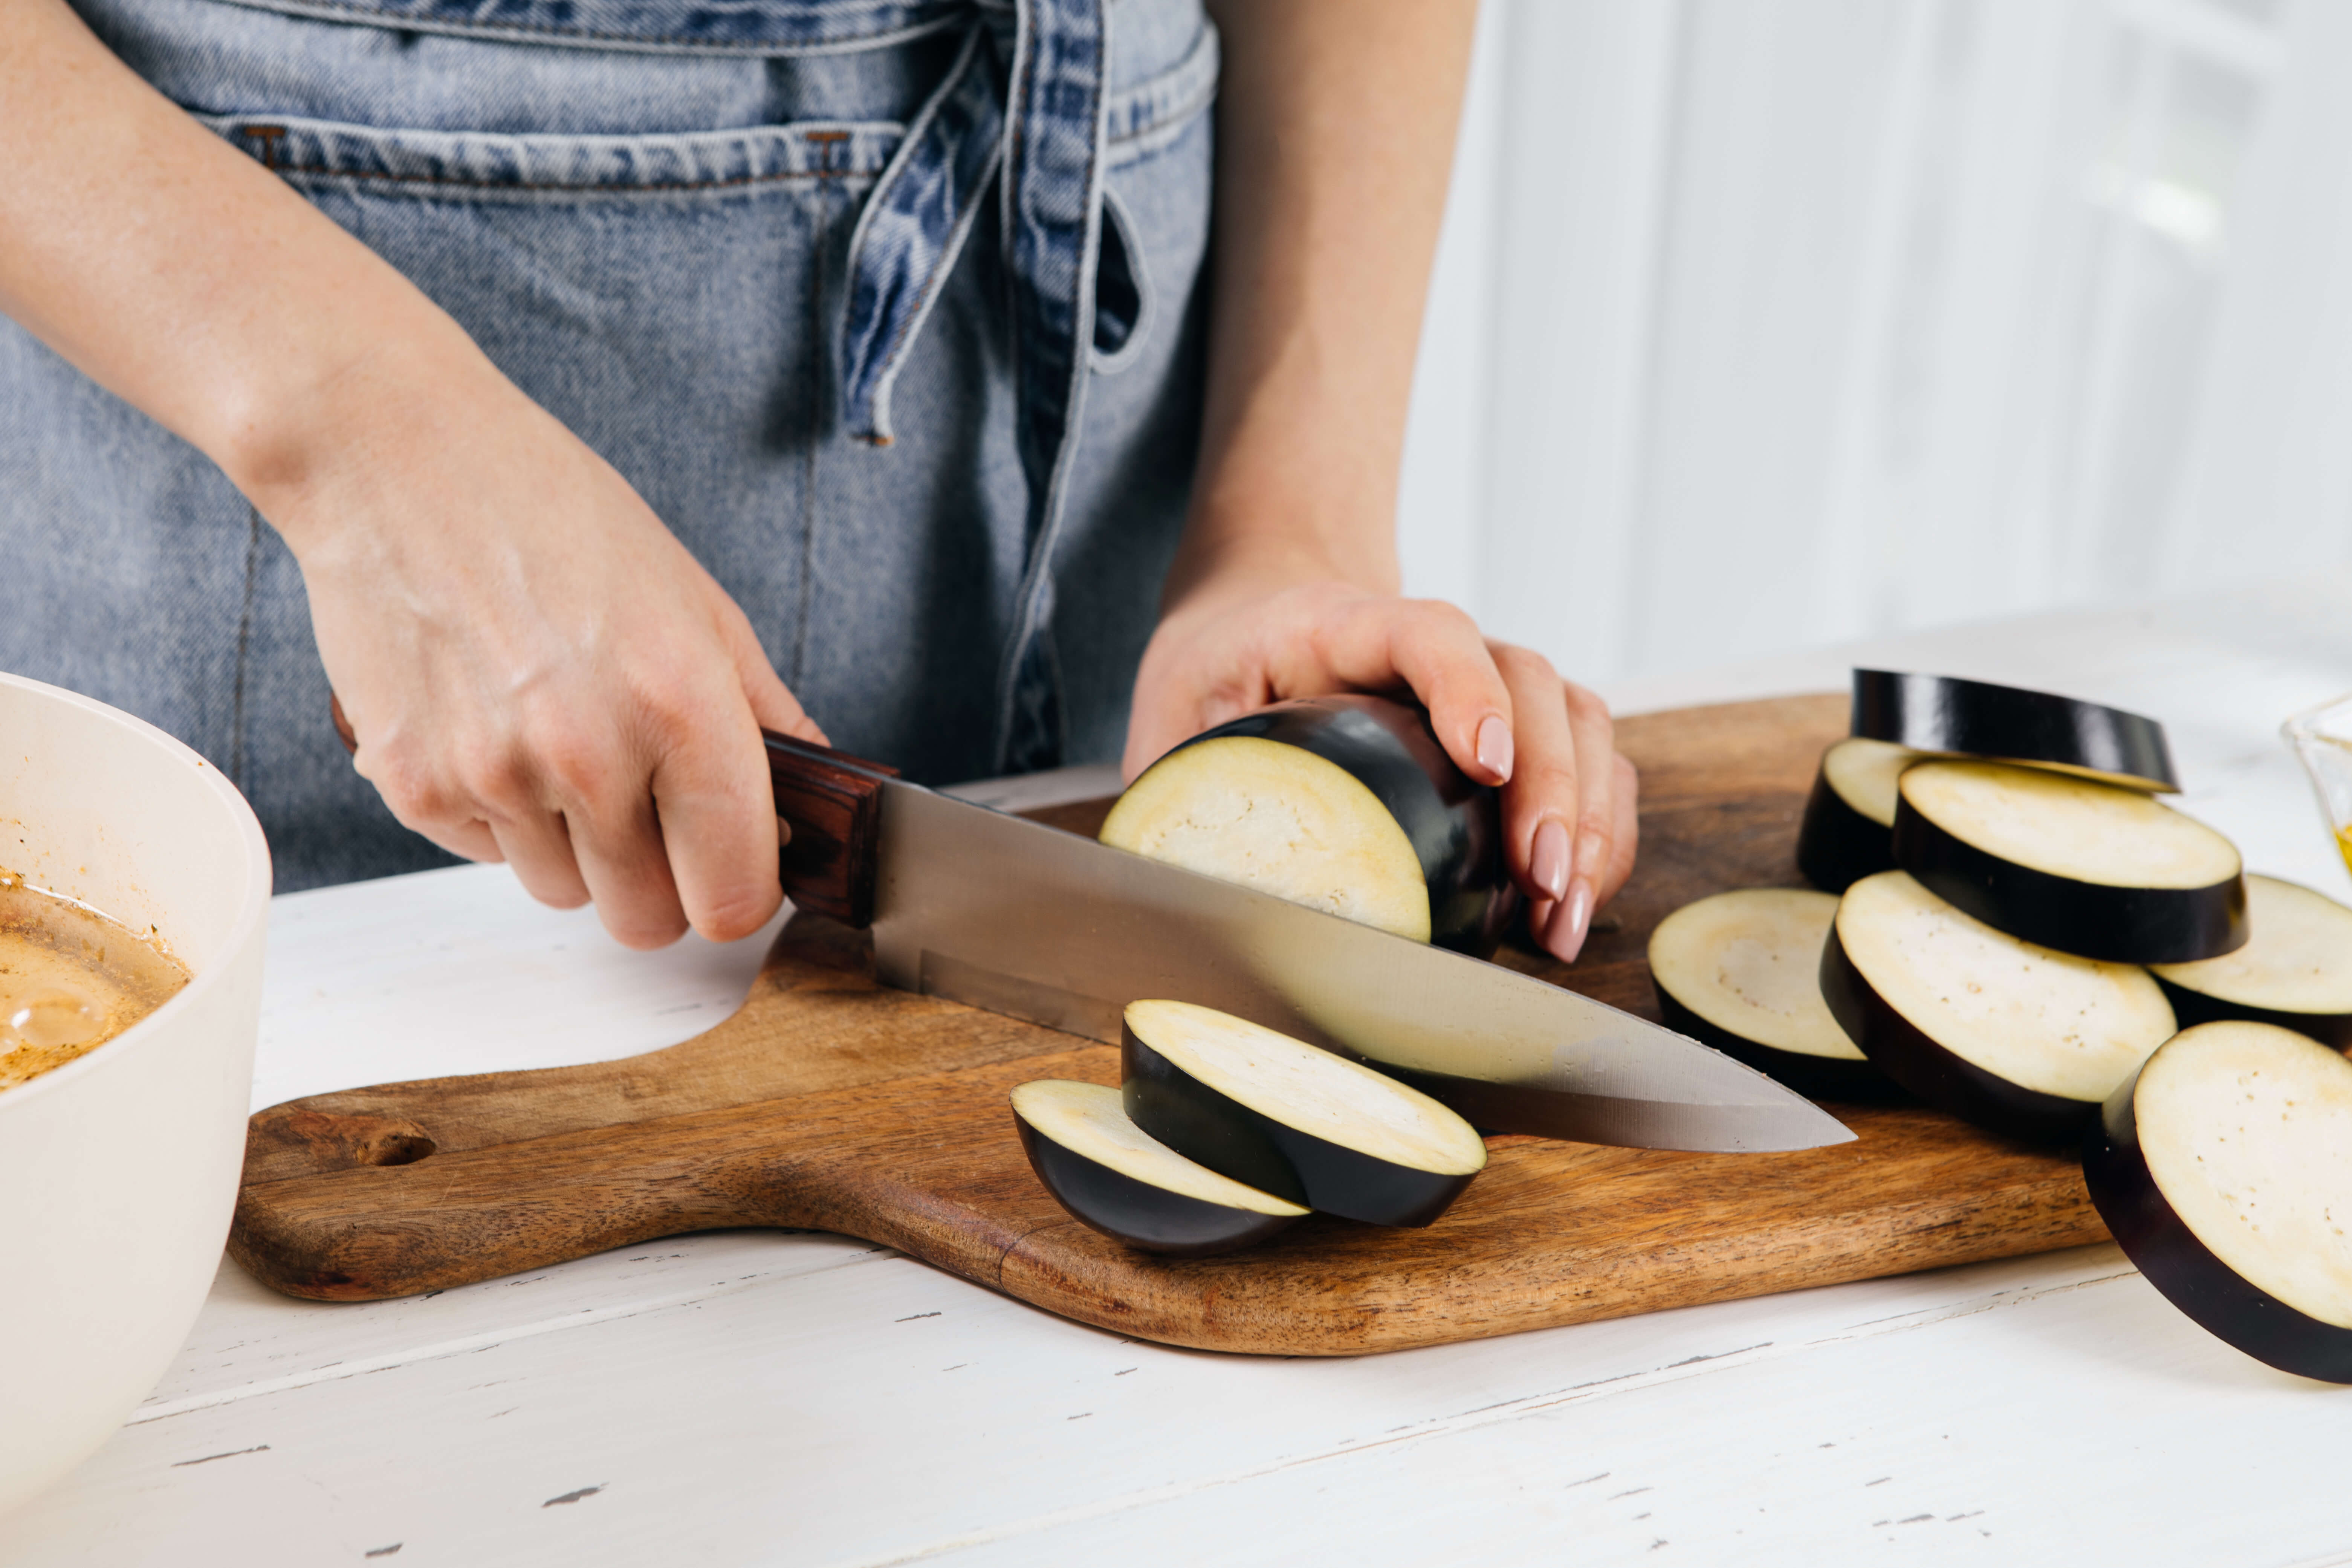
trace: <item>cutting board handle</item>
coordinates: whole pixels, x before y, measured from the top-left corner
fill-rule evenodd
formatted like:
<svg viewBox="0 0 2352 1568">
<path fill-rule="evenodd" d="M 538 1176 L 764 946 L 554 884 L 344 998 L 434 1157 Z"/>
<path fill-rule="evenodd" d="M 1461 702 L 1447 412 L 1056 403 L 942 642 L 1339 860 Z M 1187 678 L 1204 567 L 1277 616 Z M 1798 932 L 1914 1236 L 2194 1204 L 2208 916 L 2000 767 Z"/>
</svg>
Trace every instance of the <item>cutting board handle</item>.
<svg viewBox="0 0 2352 1568">
<path fill-rule="evenodd" d="M 774 791 L 777 814 L 787 835 L 780 855 L 782 889 L 796 905 L 862 930 L 871 922 L 883 780 L 897 776 L 897 770 L 812 742 L 762 731 Z"/>
</svg>

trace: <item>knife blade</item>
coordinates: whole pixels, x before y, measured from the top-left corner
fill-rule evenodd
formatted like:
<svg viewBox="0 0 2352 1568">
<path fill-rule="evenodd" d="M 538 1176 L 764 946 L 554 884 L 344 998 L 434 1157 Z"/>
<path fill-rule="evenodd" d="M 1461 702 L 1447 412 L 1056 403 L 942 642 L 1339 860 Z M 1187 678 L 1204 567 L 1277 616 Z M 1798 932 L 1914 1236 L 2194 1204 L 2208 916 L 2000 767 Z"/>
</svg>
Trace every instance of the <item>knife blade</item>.
<svg viewBox="0 0 2352 1568">
<path fill-rule="evenodd" d="M 1832 1117 L 1764 1075 L 1690 1038 L 1535 978 L 908 784 L 878 766 L 804 742 L 768 737 L 780 816 L 790 826 L 784 884 L 798 904 L 873 930 L 877 973 L 886 984 L 944 997 L 1113 1044 L 1128 1001 L 1161 996 L 1214 1006 L 1396 1073 L 1490 1130 L 1624 1146 L 1719 1152 L 1796 1150 L 1850 1141 L 1853 1135 Z"/>
</svg>

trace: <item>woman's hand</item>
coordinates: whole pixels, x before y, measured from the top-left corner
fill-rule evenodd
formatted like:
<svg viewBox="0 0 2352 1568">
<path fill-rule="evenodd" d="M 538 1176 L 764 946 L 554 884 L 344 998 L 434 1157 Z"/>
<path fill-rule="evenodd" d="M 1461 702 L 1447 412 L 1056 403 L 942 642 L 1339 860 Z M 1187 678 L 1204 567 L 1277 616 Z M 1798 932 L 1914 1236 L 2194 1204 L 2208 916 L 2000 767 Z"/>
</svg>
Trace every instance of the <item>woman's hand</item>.
<svg viewBox="0 0 2352 1568">
<path fill-rule="evenodd" d="M 1530 900 L 1529 928 L 1549 951 L 1566 963 L 1580 952 L 1594 911 L 1614 895 L 1631 872 L 1636 844 L 1634 769 L 1614 748 L 1608 710 L 1589 690 L 1561 679 L 1539 653 L 1484 638 L 1468 616 L 1444 602 L 1406 599 L 1326 576 L 1293 582 L 1239 573 L 1202 580 L 1166 613 L 1143 658 L 1122 768 L 1130 780 L 1165 751 L 1200 731 L 1283 699 L 1349 690 L 1410 691 L 1428 709 L 1434 731 L 1458 766 L 1473 779 L 1501 786 L 1505 838 L 1512 875 Z"/>
<path fill-rule="evenodd" d="M 1465 0 L 1210 0 L 1224 38 L 1207 402 L 1194 504 L 1138 682 L 1124 765 L 1130 777 L 1177 742 L 1275 700 L 1346 690 L 1411 691 L 1428 710 L 1438 737 L 1466 775 L 1501 786 L 1509 868 L 1530 899 L 1532 931 L 1562 961 L 1580 951 L 1593 912 L 1629 875 L 1635 847 L 1634 771 L 1615 752 L 1606 708 L 1529 650 L 1488 640 L 1453 605 L 1400 598 L 1393 532 L 1398 468 L 1423 302 L 1445 189 L 1475 8 Z"/>
<path fill-rule="evenodd" d="M 821 739 L 769 666 L 744 616 L 615 472 L 502 376 L 447 314 L 280 180 L 163 99 L 111 55 L 62 0 L 26 0 L 0 29 L 0 148 L 12 173 L 0 185 L 0 306 L 82 370 L 211 456 L 286 539 L 302 567 L 324 666 L 356 738 L 356 762 L 403 822 L 461 856 L 509 861 L 533 895 L 562 907 L 594 899 L 608 930 L 629 945 L 658 945 L 692 926 L 721 941 L 754 931 L 780 905 L 776 821 L 759 726 Z"/>
<path fill-rule="evenodd" d="M 608 931 L 628 946 L 659 946 L 691 927 L 719 942 L 751 933 L 779 908 L 778 828 L 759 728 L 824 739 L 771 668 L 746 617 L 616 472 L 486 363 L 458 353 L 435 374 L 413 363 L 360 367 L 367 418 L 351 430 L 305 430 L 307 447 L 333 455 L 256 486 L 258 499 L 301 563 L 321 658 L 356 744 L 354 762 L 404 824 L 462 857 L 509 863 L 536 899 L 565 909 L 593 900 Z"/>
</svg>

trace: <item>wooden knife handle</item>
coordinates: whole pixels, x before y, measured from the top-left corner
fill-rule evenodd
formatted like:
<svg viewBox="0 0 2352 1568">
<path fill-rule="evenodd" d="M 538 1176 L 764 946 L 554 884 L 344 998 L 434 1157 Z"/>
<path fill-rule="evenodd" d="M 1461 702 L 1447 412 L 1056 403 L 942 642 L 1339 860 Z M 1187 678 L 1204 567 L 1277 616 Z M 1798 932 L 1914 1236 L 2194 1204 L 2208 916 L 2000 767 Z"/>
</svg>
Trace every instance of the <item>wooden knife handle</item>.
<svg viewBox="0 0 2352 1568">
<path fill-rule="evenodd" d="M 762 731 L 778 812 L 790 835 L 780 854 L 782 887 L 795 905 L 860 929 L 871 924 L 883 779 L 897 776 L 897 770 L 812 742 Z"/>
</svg>

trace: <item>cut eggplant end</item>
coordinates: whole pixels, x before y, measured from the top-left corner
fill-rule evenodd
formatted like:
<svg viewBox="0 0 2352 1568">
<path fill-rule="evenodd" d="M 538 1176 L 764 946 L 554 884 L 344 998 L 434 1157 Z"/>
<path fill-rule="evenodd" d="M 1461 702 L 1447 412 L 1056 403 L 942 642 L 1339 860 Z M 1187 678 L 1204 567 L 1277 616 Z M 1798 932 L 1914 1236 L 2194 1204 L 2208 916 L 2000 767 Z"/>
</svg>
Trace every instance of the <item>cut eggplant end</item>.
<svg viewBox="0 0 2352 1568">
<path fill-rule="evenodd" d="M 1875 1066 L 1921 1099 L 1997 1132 L 2031 1142 L 2053 1142 L 2077 1138 L 2106 1098 L 2174 1031 L 2174 1017 L 2161 990 L 2145 969 L 2060 952 L 2006 935 L 1954 907 L 1904 872 L 1895 870 L 1857 882 L 1843 898 L 1821 957 L 1821 987 L 1832 1014 Z"/>
<path fill-rule="evenodd" d="M 1820 991 L 1820 957 L 1839 902 L 1831 894 L 1799 889 L 1746 889 L 1714 895 L 1678 909 L 1660 922 L 1648 945 L 1648 962 L 1665 1024 L 1756 1068 L 1801 1093 L 1833 1098 L 1885 1098 L 1894 1086 L 1864 1057 L 1831 1013 Z"/>
<path fill-rule="evenodd" d="M 2352 1383 L 2352 1061 L 2299 1033 L 2259 1023 L 2231 1020 L 2196 1026 L 2171 1037 L 2108 1101 L 2084 1143 L 2084 1174 L 2095 1205 L 2126 1254 L 2167 1299 L 2209 1331 L 2258 1360 L 2292 1373 L 2338 1384 Z"/>
<path fill-rule="evenodd" d="M 1800 826 L 1797 849 L 1798 865 L 1807 879 L 1827 892 L 1839 893 L 1854 881 L 1894 867 L 1890 830 L 1895 812 L 1896 782 L 1902 771 L 1922 754 L 1908 748 L 1865 738 L 1850 738 L 1833 744 L 1824 752 Z"/>
<path fill-rule="evenodd" d="M 1107 1086 L 1050 1079 L 1022 1084 L 1010 1096 L 1017 1131 L 1034 1173 L 1059 1203 L 1081 1222 L 1112 1238 L 1143 1250 L 1179 1256 L 1206 1256 L 1253 1245 L 1285 1228 L 1309 1210 L 1226 1178 L 1180 1155 L 1134 1126 L 1122 1110 L 1120 1090 Z"/>
<path fill-rule="evenodd" d="M 2174 792 L 2179 789 L 2162 724 L 2146 716 L 2045 692 L 1948 677 L 1857 668 L 1853 673 L 1852 734 L 1927 751 L 2023 762 L 2138 790 Z"/>
<path fill-rule="evenodd" d="M 2249 934 L 2241 858 L 2233 844 L 2217 831 L 2137 791 L 2030 767 L 1986 762 L 1937 760 L 1915 763 L 1901 773 L 1892 844 L 1895 864 L 1969 914 L 2003 931 L 2037 944 L 2114 963 L 2170 963 L 2212 958 L 2244 945 Z"/>
<path fill-rule="evenodd" d="M 1884 829 L 1892 828 L 1896 805 L 1898 781 L 1902 772 L 1924 754 L 1913 748 L 1863 737 L 1850 737 L 1827 748 L 1821 762 L 1821 775 L 1839 799 L 1856 814 Z"/>
<path fill-rule="evenodd" d="M 1122 1099 L 1129 1118 L 1140 1129 L 1185 1157 L 1241 1184 L 1327 1213 L 1375 1224 L 1423 1226 L 1437 1218 L 1486 1164 L 1486 1146 L 1471 1124 L 1439 1101 L 1372 1068 L 1234 1016 L 1187 1003 L 1146 999 L 1124 1010 Z"/>
<path fill-rule="evenodd" d="M 2352 1047 L 2352 910 L 2309 888 L 2267 876 L 2251 874 L 2246 877 L 2249 942 L 2234 952 L 2214 959 L 2153 966 L 2184 1026 L 2231 1018 L 2266 1023 L 2296 1030 L 2338 1050 Z"/>
<path fill-rule="evenodd" d="M 1343 695 L 1283 702 L 1196 736 L 1157 761 L 1116 803 L 1100 834 L 1103 842 L 1405 936 L 1482 955 L 1491 952 L 1518 900 L 1503 858 L 1497 795 L 1455 769 L 1418 709 L 1377 697 Z"/>
</svg>

